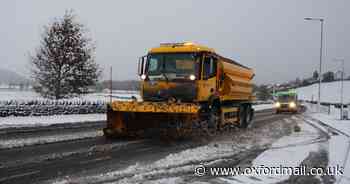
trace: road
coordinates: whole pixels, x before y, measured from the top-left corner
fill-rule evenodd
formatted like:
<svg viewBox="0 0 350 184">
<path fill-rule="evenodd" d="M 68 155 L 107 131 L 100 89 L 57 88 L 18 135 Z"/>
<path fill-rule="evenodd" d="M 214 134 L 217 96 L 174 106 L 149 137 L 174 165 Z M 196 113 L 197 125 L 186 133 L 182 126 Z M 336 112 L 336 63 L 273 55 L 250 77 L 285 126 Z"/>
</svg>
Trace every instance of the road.
<svg viewBox="0 0 350 184">
<path fill-rule="evenodd" d="M 274 114 L 274 110 L 264 110 L 256 113 L 255 120 L 247 130 L 239 129 L 223 133 L 213 138 L 200 138 L 178 141 L 167 141 L 143 139 L 139 140 L 120 140 L 108 141 L 98 134 L 98 136 L 81 139 L 77 139 L 9 148 L 0 149 L 0 183 L 50 183 L 62 180 L 67 183 L 93 183 L 116 182 L 137 183 L 141 182 L 134 176 L 138 175 L 147 176 L 148 180 L 158 180 L 170 176 L 183 176 L 189 181 L 204 180 L 209 178 L 200 178 L 193 177 L 193 170 L 185 168 L 203 162 L 214 162 L 219 165 L 229 164 L 233 165 L 242 164 L 255 158 L 264 151 L 277 139 L 292 132 L 294 127 L 297 123 L 295 117 L 302 115 L 280 114 Z M 45 135 L 58 132 L 44 130 L 22 130 L 12 130 L 0 133 L 0 137 L 8 139 L 32 137 L 36 135 Z M 59 128 L 61 135 L 83 131 L 100 131 L 102 122 L 80 127 L 79 126 Z M 195 160 L 190 157 L 199 153 L 203 155 L 195 156 Z M 217 155 L 211 154 L 214 148 Z M 182 158 L 177 161 L 178 154 Z M 137 169 L 132 167 L 141 166 Z"/>
</svg>

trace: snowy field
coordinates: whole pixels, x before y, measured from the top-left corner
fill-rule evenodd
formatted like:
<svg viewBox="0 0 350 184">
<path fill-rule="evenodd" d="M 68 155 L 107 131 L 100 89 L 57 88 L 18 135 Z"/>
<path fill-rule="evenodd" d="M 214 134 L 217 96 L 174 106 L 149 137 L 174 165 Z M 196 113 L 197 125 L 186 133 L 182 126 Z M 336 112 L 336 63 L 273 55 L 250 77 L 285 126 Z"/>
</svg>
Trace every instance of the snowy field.
<svg viewBox="0 0 350 184">
<path fill-rule="evenodd" d="M 44 98 L 39 95 L 33 91 L 29 91 L 9 90 L 0 90 L 0 102 L 9 101 L 14 100 L 19 102 L 36 101 L 45 101 L 48 100 Z M 92 93 L 83 96 L 74 98 L 61 100 L 62 101 L 99 101 L 108 102 L 110 99 L 110 94 L 108 93 Z M 138 91 L 130 91 L 118 90 L 114 90 L 112 94 L 113 99 L 127 99 L 131 97 L 132 96 L 139 98 Z"/>
<path fill-rule="evenodd" d="M 337 81 L 333 82 L 323 83 L 321 85 L 321 102 L 334 103 L 340 103 L 340 101 L 341 81 Z M 318 83 L 312 85 L 299 88 L 296 89 L 298 94 L 298 98 L 303 100 L 316 101 L 317 101 L 318 97 Z M 344 81 L 344 102 L 345 104 L 350 103 L 350 81 Z"/>
</svg>

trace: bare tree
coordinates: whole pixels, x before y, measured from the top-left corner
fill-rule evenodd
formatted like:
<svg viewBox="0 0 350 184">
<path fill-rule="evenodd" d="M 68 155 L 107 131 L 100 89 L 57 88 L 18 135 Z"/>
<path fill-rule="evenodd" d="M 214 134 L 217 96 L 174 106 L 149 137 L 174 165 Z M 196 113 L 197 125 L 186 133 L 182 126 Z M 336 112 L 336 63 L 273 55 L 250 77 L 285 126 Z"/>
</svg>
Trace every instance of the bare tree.
<svg viewBox="0 0 350 184">
<path fill-rule="evenodd" d="M 88 92 L 88 87 L 94 85 L 98 81 L 101 71 L 94 58 L 95 48 L 90 38 L 86 34 L 87 32 L 83 25 L 76 22 L 75 20 L 75 16 L 72 11 L 66 11 L 65 15 L 61 19 L 57 19 L 47 26 L 45 28 L 40 47 L 36 50 L 36 54 L 30 57 L 30 61 L 32 65 L 31 72 L 35 83 L 33 89 L 44 97 L 52 99 L 59 99 L 77 96 Z"/>
</svg>

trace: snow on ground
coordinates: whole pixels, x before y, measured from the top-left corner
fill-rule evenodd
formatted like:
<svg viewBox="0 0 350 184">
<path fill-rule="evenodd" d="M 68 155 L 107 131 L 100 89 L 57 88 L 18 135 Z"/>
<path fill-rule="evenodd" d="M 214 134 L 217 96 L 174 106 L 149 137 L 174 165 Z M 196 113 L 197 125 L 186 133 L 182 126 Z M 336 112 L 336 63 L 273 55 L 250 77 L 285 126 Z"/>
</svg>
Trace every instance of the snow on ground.
<svg viewBox="0 0 350 184">
<path fill-rule="evenodd" d="M 301 128 L 301 132 L 293 132 L 291 135 L 282 137 L 274 143 L 272 144 L 271 148 L 259 155 L 252 163 L 252 167 L 257 168 L 262 167 L 277 168 L 281 166 L 286 167 L 295 167 L 299 166 L 304 159 L 308 156 L 310 152 L 317 151 L 319 148 L 317 144 L 312 144 L 314 139 L 315 140 L 319 138 L 318 130 L 307 124 L 301 122 L 299 118 L 299 125 Z M 288 179 L 293 173 L 279 174 L 257 173 L 253 173 L 248 175 L 238 175 L 231 177 L 225 177 L 221 179 L 229 183 L 259 183 L 263 184 L 270 183 L 277 183 Z M 310 144 L 306 143 L 310 142 Z"/>
<path fill-rule="evenodd" d="M 321 83 L 321 101 L 323 102 L 336 103 L 340 103 L 340 101 L 341 81 L 337 81 L 333 82 Z M 304 100 L 310 100 L 317 101 L 318 97 L 318 83 L 312 85 L 299 88 L 296 89 L 298 94 L 298 98 Z M 344 81 L 344 103 L 350 103 L 350 95 L 346 95 L 350 93 L 350 81 Z"/>
<path fill-rule="evenodd" d="M 12 127 L 28 127 L 43 126 L 47 126 L 55 124 L 72 123 L 81 122 L 104 121 L 106 120 L 106 114 L 80 114 L 76 115 L 65 115 L 43 116 L 15 117 L 0 117 L 0 129 Z M 0 90 L 0 101 L 6 101 L 15 100 L 19 102 L 25 102 L 33 100 L 48 100 L 39 96 L 39 95 L 32 91 Z M 65 99 L 62 101 L 79 101 L 83 100 L 90 101 L 99 101 L 108 102 L 110 99 L 109 93 L 93 93 L 83 96 L 69 99 Z M 130 91 L 114 90 L 112 96 L 114 100 L 120 100 L 122 101 L 131 99 L 131 96 L 134 96 L 139 99 L 138 91 Z"/>
<path fill-rule="evenodd" d="M 331 105 L 329 110 L 327 106 L 322 106 L 322 112 L 320 113 L 316 113 L 317 105 L 318 104 L 308 104 L 308 111 L 311 112 L 310 115 L 311 117 L 320 121 L 332 127 L 337 129 L 350 136 L 350 120 L 340 120 L 340 109 L 333 106 L 332 107 Z M 349 112 L 349 110 L 348 108 L 344 108 L 345 110 Z"/>
<path fill-rule="evenodd" d="M 12 161 L 5 162 L 1 163 L 1 168 L 7 167 L 11 167 L 20 164 L 26 164 L 35 162 L 37 163 L 42 162 L 46 160 L 63 159 L 61 158 L 68 157 L 74 155 L 87 153 L 88 154 L 92 154 L 92 152 L 104 152 L 109 150 L 121 148 L 126 146 L 126 145 L 138 143 L 142 142 L 144 140 L 135 140 L 133 141 L 113 141 L 105 144 L 99 145 L 99 144 L 88 147 L 81 148 L 77 147 L 76 149 L 72 149 L 69 151 L 64 150 L 64 151 L 57 150 L 56 152 L 42 155 L 43 154 L 34 155 L 28 158 Z"/>
<path fill-rule="evenodd" d="M 27 91 L 9 90 L 0 90 L 0 101 L 4 101 L 15 100 L 21 101 L 38 100 L 44 100 L 40 96 L 32 91 Z"/>
<path fill-rule="evenodd" d="M 328 166 L 334 166 L 338 165 L 344 168 L 344 176 L 335 175 L 337 183 L 341 183 L 346 184 L 350 183 L 350 136 L 350 120 L 340 120 L 340 109 L 331 106 L 330 110 L 328 115 L 328 109 L 325 107 L 321 108 L 321 113 L 316 112 L 317 106 L 316 104 L 308 104 L 309 116 L 315 119 L 320 121 L 325 124 L 338 130 L 344 134 L 333 135 L 329 141 L 329 161 Z"/>
<path fill-rule="evenodd" d="M 44 144 L 56 142 L 60 142 L 65 141 L 83 139 L 90 138 L 100 136 L 102 136 L 102 131 L 98 131 L 94 130 L 93 131 L 83 132 L 72 133 L 66 134 L 53 135 L 36 137 L 28 138 L 19 138 L 6 140 L 2 140 L 0 143 L 0 149 L 10 148 L 27 146 L 31 145 Z"/>
<path fill-rule="evenodd" d="M 183 174 L 193 173 L 196 166 L 201 163 L 212 164 L 219 162 L 225 162 L 225 159 L 231 158 L 238 154 L 242 154 L 248 150 L 263 149 L 276 140 L 275 136 L 281 136 L 278 134 L 284 134 L 287 128 L 285 127 L 291 122 L 283 122 L 279 122 L 267 127 L 235 134 L 225 138 L 214 141 L 206 145 L 184 150 L 176 153 L 171 153 L 165 157 L 151 163 L 145 161 L 134 164 L 122 169 L 105 173 L 92 176 L 86 176 L 77 178 L 68 176 L 63 179 L 57 179 L 56 183 L 78 183 L 112 181 L 118 181 L 115 183 L 143 183 L 147 180 L 151 179 L 155 176 L 177 176 Z M 167 183 L 169 178 L 162 180 L 155 180 L 154 182 L 162 183 L 163 182 Z M 170 178 L 170 181 L 182 181 L 178 178 Z M 271 131 L 272 128 L 275 131 Z"/>
<path fill-rule="evenodd" d="M 126 168 L 122 170 L 114 171 L 99 175 L 90 177 L 76 179 L 79 181 L 71 180 L 64 180 L 63 184 L 72 182 L 83 183 L 86 181 L 92 181 L 96 182 L 105 180 L 122 179 L 117 183 L 138 183 L 149 177 L 156 175 L 162 175 L 173 176 L 177 173 L 193 172 L 195 167 L 194 163 L 201 162 L 207 162 L 225 157 L 228 157 L 238 153 L 239 151 L 238 149 L 234 149 L 230 141 L 225 143 L 220 143 L 219 147 L 213 144 L 208 145 L 182 151 L 178 153 L 171 154 L 166 157 L 155 162 L 151 164 L 144 165 L 141 163 L 137 163 Z M 244 145 L 246 149 L 250 149 L 252 145 L 246 144 L 248 145 Z"/>
<path fill-rule="evenodd" d="M 332 136 L 330 140 L 329 141 L 329 166 L 339 166 L 345 168 L 344 171 L 344 175 L 342 176 L 337 175 L 335 176 L 337 181 L 337 183 L 345 184 L 349 184 L 350 182 L 350 166 L 349 151 L 350 143 L 349 138 L 339 135 L 341 136 Z"/>
<path fill-rule="evenodd" d="M 257 105 L 253 105 L 254 110 L 257 111 L 268 109 L 274 109 L 275 108 L 274 104 L 261 104 Z"/>
<path fill-rule="evenodd" d="M 44 116 L 40 116 L 18 117 L 6 117 L 0 118 L 0 129 L 8 128 L 13 127 L 30 127 L 43 126 L 47 126 L 55 124 L 73 123 L 80 122 L 87 122 L 102 121 L 106 121 L 106 115 L 104 114 L 81 114 L 75 115 L 77 114 L 73 115 L 64 115 Z"/>
<path fill-rule="evenodd" d="M 29 91 L 9 90 L 0 90 L 0 101 L 4 101 L 17 100 L 15 101 L 23 102 L 35 100 L 48 100 L 44 98 L 43 98 L 38 94 L 33 91 Z M 82 97 L 77 97 L 69 99 L 65 99 L 61 101 L 84 101 L 82 100 L 91 101 L 103 101 L 108 102 L 110 99 L 110 93 L 104 93 L 106 92 L 102 93 L 93 93 L 81 96 Z M 137 91 L 114 90 L 113 90 L 112 96 L 114 100 L 122 100 L 131 98 L 131 96 L 134 96 L 140 99 L 139 92 Z"/>
</svg>

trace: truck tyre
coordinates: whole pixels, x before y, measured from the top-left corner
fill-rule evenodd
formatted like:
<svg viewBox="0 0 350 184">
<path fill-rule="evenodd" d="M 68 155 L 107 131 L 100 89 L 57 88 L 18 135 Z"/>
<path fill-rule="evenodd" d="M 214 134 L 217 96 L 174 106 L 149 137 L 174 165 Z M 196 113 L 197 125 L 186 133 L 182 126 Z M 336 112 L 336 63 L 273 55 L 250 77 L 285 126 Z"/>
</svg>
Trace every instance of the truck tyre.
<svg viewBox="0 0 350 184">
<path fill-rule="evenodd" d="M 246 121 L 248 126 L 251 122 L 252 122 L 254 114 L 254 112 L 252 108 L 250 107 L 252 106 L 247 106 L 246 111 Z"/>
<path fill-rule="evenodd" d="M 245 106 L 240 106 L 239 111 L 239 127 L 242 128 L 246 128 L 248 127 L 247 118 L 247 112 L 246 114 L 247 108 L 243 107 Z"/>
<path fill-rule="evenodd" d="M 107 139 L 108 140 L 113 138 L 111 134 L 109 129 L 107 128 L 103 128 L 103 134 L 106 140 Z"/>
<path fill-rule="evenodd" d="M 209 136 L 215 136 L 217 132 L 218 125 L 220 124 L 220 117 L 219 108 L 214 106 L 214 107 L 211 108 L 210 113 L 209 119 L 208 122 L 208 131 L 207 129 Z"/>
</svg>

